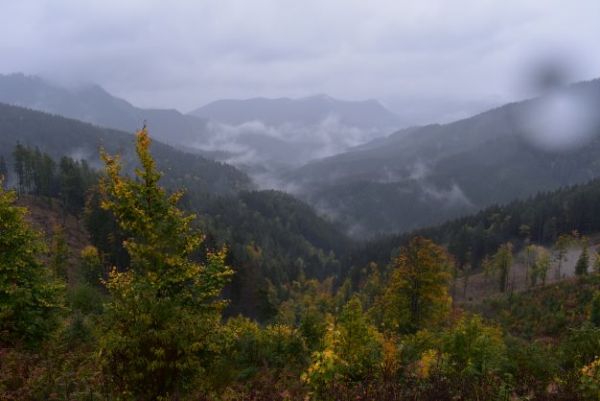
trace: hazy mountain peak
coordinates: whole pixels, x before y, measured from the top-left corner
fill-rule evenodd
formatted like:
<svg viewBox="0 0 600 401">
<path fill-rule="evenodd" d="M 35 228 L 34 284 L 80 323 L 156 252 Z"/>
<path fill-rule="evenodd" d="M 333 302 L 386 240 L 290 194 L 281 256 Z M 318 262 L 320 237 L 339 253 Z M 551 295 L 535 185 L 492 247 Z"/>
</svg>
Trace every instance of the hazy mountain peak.
<svg viewBox="0 0 600 401">
<path fill-rule="evenodd" d="M 173 109 L 144 109 L 136 107 L 125 100 L 112 95 L 101 86 L 94 83 L 83 83 L 64 85 L 46 80 L 37 76 L 30 76 L 20 73 L 5 75 L 0 75 L 0 102 L 29 108 L 80 120 L 86 122 L 129 132 L 133 132 L 140 128 L 146 121 L 154 137 L 170 144 L 179 146 L 201 140 L 205 136 L 206 130 L 205 121 L 191 116 L 184 115 Z"/>
<path fill-rule="evenodd" d="M 358 101 L 339 100 L 326 94 L 317 94 L 299 98 L 269 98 L 261 97 L 246 99 L 230 99 L 218 100 L 207 104 L 189 113 L 195 116 L 209 119 L 216 122 L 237 125 L 252 121 L 260 121 L 267 125 L 278 126 L 291 123 L 306 125 L 316 125 L 331 116 L 335 116 L 343 124 L 364 129 L 374 129 L 392 130 L 400 128 L 402 124 L 398 116 L 373 99 Z"/>
<path fill-rule="evenodd" d="M 335 99 L 332 97 L 326 94 L 313 94 L 315 95 L 311 95 L 304 97 L 300 98 L 297 100 L 309 101 L 313 100 L 324 101 L 334 102 L 340 100 Z"/>
</svg>

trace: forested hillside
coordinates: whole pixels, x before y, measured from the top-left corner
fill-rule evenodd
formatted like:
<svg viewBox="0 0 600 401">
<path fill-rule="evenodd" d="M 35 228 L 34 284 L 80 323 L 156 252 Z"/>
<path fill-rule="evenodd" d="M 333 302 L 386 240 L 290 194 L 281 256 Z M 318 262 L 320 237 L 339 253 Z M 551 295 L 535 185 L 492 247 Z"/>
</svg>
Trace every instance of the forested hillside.
<svg viewBox="0 0 600 401">
<path fill-rule="evenodd" d="M 279 192 L 244 192 L 203 204 L 200 224 L 176 205 L 183 195 L 160 187 L 161 176 L 150 153 L 150 142 L 146 129 L 137 135 L 136 151 L 140 164 L 135 180 L 125 175 L 119 158 L 103 153 L 105 166 L 98 188 L 94 189 L 98 176 L 83 163 L 64 157 L 53 175 L 41 180 L 40 166 L 52 164 L 50 156 L 25 146 L 15 147 L 16 161 L 25 161 L 21 173 L 15 170 L 18 191 L 32 193 L 41 202 L 71 204 L 73 177 L 90 177 L 85 206 L 77 212 L 89 232 L 91 244 L 80 249 L 76 258 L 69 257 L 71 242 L 60 230 L 45 240 L 24 220 L 28 210 L 15 205 L 15 193 L 0 188 L 0 250 L 0 335 L 0 394 L 6 400 L 157 400 L 266 400 L 285 399 L 436 400 L 597 400 L 599 367 L 596 351 L 600 342 L 600 263 L 585 236 L 598 232 L 593 217 L 599 185 L 597 181 L 483 211 L 479 214 L 360 250 L 302 203 Z M 498 292 L 463 308 L 451 298 L 468 265 L 477 259 L 466 259 L 482 241 L 490 255 L 482 265 Z M 584 249 L 576 262 L 576 278 L 546 280 L 550 265 L 560 267 L 568 247 L 576 243 Z M 526 284 L 516 293 L 508 279 L 520 245 L 532 250 Z M 556 259 L 551 260 L 539 246 L 552 242 Z M 348 264 L 363 267 L 346 274 Z M 181 204 L 193 208 L 192 196 Z M 444 248 L 422 235 L 436 239 Z"/>
<path fill-rule="evenodd" d="M 440 225 L 422 229 L 403 234 L 386 236 L 369 242 L 361 249 L 354 253 L 353 259 L 358 265 L 373 261 L 384 263 L 393 255 L 394 250 L 408 242 L 410 238 L 416 235 L 422 235 L 447 246 L 449 250 L 456 258 L 460 266 L 467 264 L 479 269 L 484 258 L 491 255 L 503 243 L 512 241 L 518 249 L 530 242 L 551 246 L 557 241 L 561 234 L 577 232 L 586 236 L 600 231 L 600 181 L 593 180 L 587 183 L 563 188 L 549 192 L 542 192 L 529 198 L 487 208 L 475 214 L 452 220 Z"/>
<path fill-rule="evenodd" d="M 97 127 L 74 120 L 0 103 L 0 153 L 10 165 L 12 159 L 11 153 L 17 142 L 30 147 L 35 147 L 55 158 L 66 156 L 87 161 L 89 165 L 95 168 L 100 168 L 99 149 L 103 147 L 110 152 L 121 152 L 127 170 L 132 172 L 134 156 L 132 149 L 133 136 L 124 132 Z M 251 182 L 245 174 L 228 165 L 209 160 L 197 155 L 183 152 L 157 142 L 155 151 L 157 161 L 162 169 L 168 173 L 169 187 L 194 187 L 205 193 L 223 194 L 234 193 L 240 190 L 251 188 Z M 9 176 L 9 183 L 13 177 Z"/>
<path fill-rule="evenodd" d="M 216 193 L 202 186 L 202 182 L 187 174 L 182 177 L 165 177 L 165 181 L 173 190 L 178 182 L 186 182 L 188 186 L 181 203 L 199 215 L 198 225 L 203 228 L 208 246 L 215 248 L 225 246 L 229 248 L 228 261 L 237 273 L 226 289 L 228 298 L 232 301 L 227 310 L 229 314 L 243 313 L 263 319 L 271 317 L 275 303 L 282 297 L 287 297 L 284 285 L 299 277 L 318 278 L 322 279 L 334 275 L 339 275 L 342 269 L 340 260 L 348 251 L 351 241 L 332 224 L 316 215 L 310 207 L 290 196 L 276 191 L 244 191 L 228 195 Z M 97 187 L 100 174 L 85 161 L 64 156 L 57 160 L 36 148 L 17 143 L 7 157 L 12 163 L 4 163 L 5 168 L 2 174 L 12 179 L 13 186 L 22 194 L 30 194 L 42 199 L 56 199 L 61 201 L 65 211 L 80 216 L 91 237 L 91 242 L 103 253 L 102 257 L 108 262 L 122 268 L 129 261 L 120 242 L 124 239 L 112 218 L 101 209 Z M 131 172 L 135 165 L 132 160 L 123 166 Z M 87 146 L 85 139 L 81 139 L 82 146 Z M 181 170 L 172 169 L 169 175 Z M 0 164 L 6 159 L 0 155 Z M 182 170 L 185 164 L 176 164 Z"/>
<path fill-rule="evenodd" d="M 21 74 L 14 74 L 4 75 L 0 74 L 0 102 L 84 121 L 99 126 L 108 127 L 118 130 L 129 132 L 135 131 L 145 122 L 153 127 L 156 139 L 173 146 L 181 146 L 185 143 L 193 143 L 207 138 L 206 120 L 183 114 L 173 109 L 145 109 L 136 107 L 124 100 L 110 94 L 100 86 L 93 84 L 83 84 L 67 87 L 52 83 L 36 76 L 28 76 Z"/>
<path fill-rule="evenodd" d="M 296 193 L 318 209 L 332 216 L 356 236 L 405 231 L 440 223 L 448 219 L 474 212 L 489 205 L 506 202 L 563 186 L 585 182 L 600 175 L 600 165 L 597 156 L 600 151 L 600 121 L 596 111 L 600 105 L 600 79 L 562 88 L 531 100 L 505 105 L 470 118 L 443 125 L 433 125 L 411 128 L 332 157 L 309 163 L 284 178 L 299 186 Z"/>
</svg>

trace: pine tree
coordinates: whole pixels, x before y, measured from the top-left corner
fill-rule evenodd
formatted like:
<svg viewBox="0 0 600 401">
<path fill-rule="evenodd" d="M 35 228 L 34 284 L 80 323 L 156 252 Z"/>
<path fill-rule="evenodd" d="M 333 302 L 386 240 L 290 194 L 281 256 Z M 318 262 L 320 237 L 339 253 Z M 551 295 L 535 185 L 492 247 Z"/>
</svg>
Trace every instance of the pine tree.
<svg viewBox="0 0 600 401">
<path fill-rule="evenodd" d="M 66 280 L 68 276 L 69 249 L 63 227 L 58 225 L 53 228 L 52 238 L 50 242 L 49 263 L 50 268 L 51 268 L 56 276 Z"/>
<path fill-rule="evenodd" d="M 60 161 L 59 166 L 59 177 L 61 192 L 61 196 L 65 209 L 73 213 L 78 213 L 85 203 L 85 192 L 87 188 L 85 184 L 78 164 L 74 160 L 64 156 Z"/>
<path fill-rule="evenodd" d="M 80 267 L 81 276 L 84 281 L 91 285 L 96 286 L 100 285 L 105 273 L 101 256 L 97 249 L 93 246 L 88 245 L 81 250 L 80 255 L 81 266 Z"/>
<path fill-rule="evenodd" d="M 539 277 L 542 282 L 542 286 L 546 284 L 548 269 L 549 271 L 551 261 L 551 257 L 548 251 L 541 247 L 538 250 L 538 255 L 535 269 L 536 273 L 536 277 Z"/>
<path fill-rule="evenodd" d="M 562 263 L 565 259 L 568 249 L 572 241 L 572 239 L 569 235 L 565 234 L 561 234 L 555 243 L 554 247 L 556 254 L 556 259 L 558 263 L 556 273 L 556 279 L 560 279 L 562 276 Z"/>
<path fill-rule="evenodd" d="M 583 245 L 582 247 L 582 251 L 576 263 L 575 270 L 575 274 L 579 276 L 588 274 L 589 263 L 588 240 L 585 238 L 581 240 Z"/>
<path fill-rule="evenodd" d="M 600 328 L 600 291 L 597 291 L 594 295 L 592 301 L 590 319 L 591 323 L 595 326 Z"/>
<path fill-rule="evenodd" d="M 465 264 L 462 269 L 463 275 L 463 297 L 467 298 L 468 286 L 470 277 L 472 272 L 472 268 L 470 264 Z"/>
<path fill-rule="evenodd" d="M 106 306 L 104 335 L 100 338 L 104 367 L 108 377 L 120 394 L 137 400 L 178 399 L 195 377 L 201 374 L 205 357 L 215 351 L 214 343 L 211 339 L 218 335 L 223 304 L 218 298 L 232 271 L 224 264 L 225 252 L 207 253 L 205 265 L 191 259 L 204 238 L 190 227 L 195 216 L 185 214 L 175 206 L 183 193 L 168 194 L 159 185 L 160 175 L 149 152 L 150 141 L 146 128 L 137 133 L 136 149 L 141 165 L 134 180 L 122 176 L 120 159 L 103 153 L 107 177 L 101 184 L 104 196 L 103 207 L 112 212 L 127 238 L 124 243 L 131 260 L 128 271 L 112 270 L 106 283 L 111 299 Z"/>
<path fill-rule="evenodd" d="M 481 264 L 484 272 L 484 279 L 486 284 L 490 284 L 490 278 L 492 275 L 494 271 L 494 265 L 492 260 L 490 257 L 486 256 L 483 260 Z"/>
<path fill-rule="evenodd" d="M 13 152 L 14 164 L 14 169 L 17 177 L 18 187 L 19 193 L 23 193 L 25 190 L 25 148 L 18 142 Z"/>
<path fill-rule="evenodd" d="M 15 206 L 15 193 L 11 191 L 5 191 L 0 184 L 0 343 L 6 342 L 11 343 L 23 341 L 27 343 L 34 343 L 43 339 L 50 334 L 56 322 L 57 313 L 62 307 L 62 298 L 64 287 L 40 261 L 39 256 L 45 250 L 39 234 L 31 229 L 25 220 L 26 209 Z"/>
<path fill-rule="evenodd" d="M 3 184 L 2 183 L 3 187 L 7 181 L 8 175 L 8 171 L 7 167 L 6 162 L 3 156 L 0 156 L 0 180 L 2 180 Z"/>
<path fill-rule="evenodd" d="M 594 265 L 594 273 L 599 274 L 600 274 L 600 254 L 596 253 L 595 252 Z"/>
<path fill-rule="evenodd" d="M 513 255 L 512 250 L 513 248 L 511 243 L 507 243 L 500 246 L 497 251 L 493 258 L 493 262 L 494 270 L 498 272 L 498 278 L 499 290 L 504 293 L 508 288 L 510 276 L 511 269 L 513 261 Z"/>
<path fill-rule="evenodd" d="M 537 265 L 537 247 L 532 244 L 526 246 L 525 251 L 526 276 L 527 285 L 533 286 L 536 284 L 537 280 L 536 263 Z"/>
</svg>

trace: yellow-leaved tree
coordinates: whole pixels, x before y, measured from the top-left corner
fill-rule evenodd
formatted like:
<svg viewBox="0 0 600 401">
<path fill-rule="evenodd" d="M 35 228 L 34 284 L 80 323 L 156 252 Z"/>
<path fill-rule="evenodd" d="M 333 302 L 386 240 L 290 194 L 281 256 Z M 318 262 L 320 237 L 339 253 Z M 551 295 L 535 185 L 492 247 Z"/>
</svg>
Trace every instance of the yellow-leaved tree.
<svg viewBox="0 0 600 401">
<path fill-rule="evenodd" d="M 448 313 L 451 305 L 451 299 L 448 289 L 451 278 L 451 271 L 452 261 L 445 250 L 430 240 L 422 237 L 415 237 L 410 240 L 409 244 L 401 249 L 398 257 L 392 261 L 393 270 L 386 288 L 374 307 L 377 315 L 381 317 L 381 323 L 385 328 L 402 333 L 413 333 L 427 325 L 438 322 Z"/>
<path fill-rule="evenodd" d="M 124 271 L 112 270 L 106 283 L 111 298 L 105 308 L 104 329 L 100 340 L 103 368 L 110 387 L 115 390 L 118 399 L 153 400 L 179 399 L 192 385 L 197 386 L 207 361 L 217 350 L 215 337 L 219 335 L 221 324 L 221 312 L 225 303 L 218 297 L 233 271 L 225 265 L 225 251 L 208 252 L 203 263 L 197 262 L 193 257 L 202 244 L 203 237 L 190 227 L 195 216 L 184 213 L 176 205 L 183 193 L 168 194 L 159 184 L 160 174 L 149 151 L 150 141 L 146 127 L 137 133 L 136 148 L 141 167 L 135 170 L 135 179 L 124 176 L 119 158 L 102 153 L 106 168 L 106 176 L 101 183 L 103 198 L 102 207 L 112 212 L 120 227 L 126 235 L 124 246 L 130 257 L 130 267 Z"/>
</svg>

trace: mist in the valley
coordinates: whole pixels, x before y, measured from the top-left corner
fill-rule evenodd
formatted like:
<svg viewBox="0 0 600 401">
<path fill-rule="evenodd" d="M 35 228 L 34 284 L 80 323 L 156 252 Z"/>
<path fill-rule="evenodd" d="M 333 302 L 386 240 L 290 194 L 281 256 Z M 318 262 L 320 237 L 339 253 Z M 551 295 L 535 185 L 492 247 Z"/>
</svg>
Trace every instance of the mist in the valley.
<svg viewBox="0 0 600 401">
<path fill-rule="evenodd" d="M 268 125 L 261 121 L 250 121 L 237 125 L 233 125 L 216 122 L 208 122 L 208 137 L 192 145 L 197 148 L 207 151 L 223 151 L 223 160 L 234 165 L 254 171 L 268 171 L 272 169 L 287 169 L 301 166 L 309 161 L 326 157 L 341 153 L 353 147 L 390 133 L 375 127 L 370 129 L 347 125 L 340 121 L 339 116 L 330 115 L 315 125 L 303 125 L 296 123 L 286 123 L 278 126 Z M 262 186 L 270 186 L 276 182 L 263 181 L 258 183 Z M 263 174 L 263 179 L 268 178 Z"/>
</svg>

